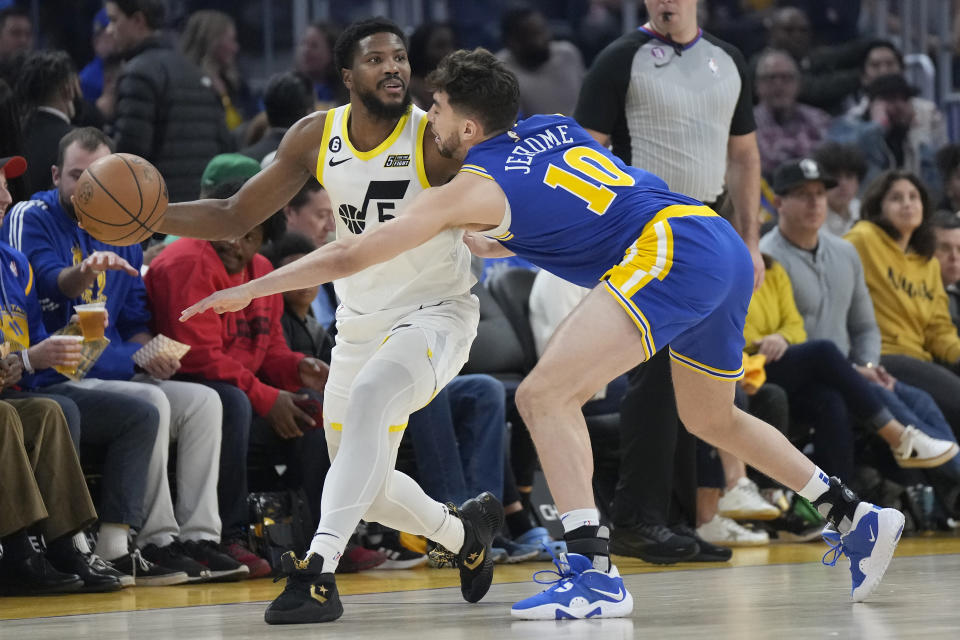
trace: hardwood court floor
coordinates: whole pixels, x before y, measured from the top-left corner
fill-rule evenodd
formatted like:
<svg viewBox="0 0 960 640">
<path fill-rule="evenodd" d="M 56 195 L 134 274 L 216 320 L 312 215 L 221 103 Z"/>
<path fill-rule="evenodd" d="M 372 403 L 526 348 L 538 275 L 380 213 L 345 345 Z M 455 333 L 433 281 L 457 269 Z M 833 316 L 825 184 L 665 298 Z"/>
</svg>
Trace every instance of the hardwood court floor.
<svg viewBox="0 0 960 640">
<path fill-rule="evenodd" d="M 869 603 L 849 603 L 849 575 L 845 560 L 832 569 L 819 564 L 825 546 L 819 544 L 785 545 L 735 551 L 733 563 L 708 565 L 683 564 L 664 569 L 626 558 L 615 558 L 636 603 L 631 619 L 549 622 L 511 621 L 509 611 L 511 603 L 538 590 L 529 580 L 533 570 L 550 567 L 547 563 L 498 566 L 494 586 L 481 604 L 469 605 L 460 600 L 456 571 L 422 569 L 392 572 L 375 572 L 338 577 L 346 611 L 344 617 L 333 624 L 270 628 L 262 622 L 265 603 L 277 594 L 282 586 L 265 579 L 231 584 L 128 589 L 118 594 L 96 594 L 34 598 L 0 598 L 0 638 L 17 640 L 139 638 L 150 640 L 172 638 L 215 640 L 242 640 L 248 638 L 380 638 L 394 640 L 453 640 L 585 638 L 621 639 L 644 638 L 774 638 L 781 640 L 800 638 L 960 638 L 960 536 L 904 539 L 886 577 Z"/>
</svg>

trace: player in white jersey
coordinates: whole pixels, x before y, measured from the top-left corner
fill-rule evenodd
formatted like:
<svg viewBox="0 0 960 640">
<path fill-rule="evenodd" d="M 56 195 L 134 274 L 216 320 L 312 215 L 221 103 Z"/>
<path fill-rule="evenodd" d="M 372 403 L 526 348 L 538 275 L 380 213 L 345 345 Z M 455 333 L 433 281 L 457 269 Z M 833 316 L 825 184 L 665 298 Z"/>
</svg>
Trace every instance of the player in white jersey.
<svg viewBox="0 0 960 640">
<path fill-rule="evenodd" d="M 343 614 L 333 574 L 351 533 L 361 518 L 431 539 L 460 569 L 462 595 L 472 603 L 484 596 L 492 581 L 490 541 L 503 522 L 503 507 L 487 492 L 454 510 L 429 498 L 411 478 L 393 469 L 408 415 L 425 405 L 465 364 L 479 319 L 478 301 L 471 293 L 470 255 L 460 230 L 448 230 L 420 246 L 379 265 L 334 282 L 342 303 L 337 313 L 338 334 L 324 396 L 324 427 L 332 462 L 324 485 L 320 522 L 306 558 L 299 560 L 290 552 L 283 557 L 283 570 L 288 578 L 284 592 L 266 609 L 266 622 L 277 624 L 331 621 Z M 350 105 L 305 117 L 286 133 L 273 162 L 230 199 L 170 204 L 159 231 L 213 240 L 239 237 L 289 201 L 313 173 L 327 190 L 337 213 L 337 237 L 362 234 L 403 213 L 404 205 L 427 186 L 445 183 L 459 169 L 459 163 L 442 157 L 432 139 L 424 140 L 426 113 L 411 105 L 408 90 L 410 71 L 403 32 L 392 22 L 375 18 L 350 25 L 335 45 L 335 57 L 351 97 Z"/>
</svg>

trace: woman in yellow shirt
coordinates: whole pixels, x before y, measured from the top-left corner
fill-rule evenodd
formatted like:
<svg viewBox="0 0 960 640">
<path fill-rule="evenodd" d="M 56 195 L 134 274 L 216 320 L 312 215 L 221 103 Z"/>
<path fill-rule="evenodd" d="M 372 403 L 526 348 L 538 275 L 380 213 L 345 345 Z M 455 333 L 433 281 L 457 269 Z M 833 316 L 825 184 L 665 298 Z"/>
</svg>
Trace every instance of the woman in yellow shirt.
<svg viewBox="0 0 960 640">
<path fill-rule="evenodd" d="M 960 353 L 960 339 L 949 315 L 948 302 L 938 262 L 934 257 L 935 239 L 929 221 L 932 211 L 926 189 L 916 175 L 900 171 L 890 171 L 879 176 L 867 189 L 862 202 L 862 218 L 845 237 L 858 250 L 882 338 L 881 363 L 895 377 L 932 395 L 956 434 L 960 434 L 960 377 L 956 374 Z"/>
<path fill-rule="evenodd" d="M 956 443 L 931 438 L 912 426 L 905 426 L 897 420 L 876 394 L 866 379 L 858 373 L 833 342 L 826 340 L 807 340 L 803 322 L 795 303 L 789 278 L 785 270 L 769 256 L 764 256 L 767 269 L 765 280 L 751 300 L 744 328 L 747 350 L 766 355 L 767 381 L 783 388 L 787 393 L 792 413 L 813 428 L 814 462 L 828 473 L 852 478 L 854 463 L 852 424 L 850 414 L 873 429 L 889 445 L 898 464 L 904 467 L 932 467 L 941 465 L 957 453 Z"/>
</svg>

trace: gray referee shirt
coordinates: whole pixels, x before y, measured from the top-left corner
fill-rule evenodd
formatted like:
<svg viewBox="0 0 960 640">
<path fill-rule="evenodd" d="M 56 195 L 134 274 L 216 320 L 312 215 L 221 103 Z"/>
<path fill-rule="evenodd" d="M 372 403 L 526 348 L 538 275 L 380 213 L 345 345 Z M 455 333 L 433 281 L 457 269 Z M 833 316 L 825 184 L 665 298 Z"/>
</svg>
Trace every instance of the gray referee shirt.
<svg viewBox="0 0 960 640">
<path fill-rule="evenodd" d="M 780 262 L 790 278 L 797 307 L 803 318 L 808 338 L 830 340 L 856 364 L 878 363 L 881 351 L 881 337 L 875 318 L 873 306 L 865 281 L 861 262 L 854 246 L 821 227 L 818 235 L 820 243 L 814 252 L 793 245 L 776 227 L 760 239 L 760 250 Z"/>
<path fill-rule="evenodd" d="M 721 195 L 724 185 L 729 135 L 745 135 L 755 131 L 750 84 L 744 58 L 734 46 L 703 32 L 691 43 L 681 47 L 642 27 L 617 39 L 600 53 L 585 77 L 574 118 L 584 127 L 610 135 L 614 153 L 627 163 L 655 174 L 665 180 L 671 190 L 712 203 Z"/>
</svg>

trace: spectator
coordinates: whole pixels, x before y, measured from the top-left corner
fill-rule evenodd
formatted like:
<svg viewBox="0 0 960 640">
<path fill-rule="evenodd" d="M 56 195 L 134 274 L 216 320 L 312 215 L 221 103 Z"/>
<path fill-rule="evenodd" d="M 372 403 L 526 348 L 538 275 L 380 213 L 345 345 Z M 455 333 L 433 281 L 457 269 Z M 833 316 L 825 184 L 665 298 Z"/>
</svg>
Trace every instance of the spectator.
<svg viewBox="0 0 960 640">
<path fill-rule="evenodd" d="M 888 171 L 869 185 L 863 199 L 862 218 L 845 237 L 854 245 L 860 257 L 881 335 L 881 362 L 896 378 L 930 393 L 956 433 L 960 433 L 960 379 L 955 372 L 960 357 L 960 338 L 950 318 L 947 298 L 937 261 L 932 259 L 935 251 L 935 237 L 929 220 L 932 213 L 926 188 L 916 175 L 902 171 Z"/>
<path fill-rule="evenodd" d="M 89 567 L 87 560 L 74 546 L 73 535 L 95 522 L 96 515 L 63 413 L 55 401 L 42 398 L 0 401 L 0 504 L 5 514 L 0 527 L 0 541 L 4 552 L 0 562 L 0 596 L 22 596 L 79 591 L 114 591 L 122 588 L 118 576 Z M 28 532 L 39 529 L 48 546 L 46 553 L 37 552 Z M 17 382 L 20 367 L 13 376 L 5 369 L 0 376 L 0 389 L 7 382 Z"/>
<path fill-rule="evenodd" d="M 882 171 L 898 169 L 917 174 L 928 184 L 940 187 L 939 176 L 936 170 L 934 156 L 935 150 L 942 145 L 935 127 L 931 128 L 917 118 L 912 99 L 917 92 L 900 73 L 877 77 L 865 88 L 868 104 L 866 110 L 854 109 L 832 124 L 829 136 L 834 141 L 855 143 L 864 155 L 868 168 L 865 180 L 871 183 Z"/>
<path fill-rule="evenodd" d="M 76 113 L 75 104 L 79 91 L 77 76 L 69 56 L 64 51 L 40 51 L 27 55 L 15 88 L 24 113 L 23 130 L 28 170 L 25 175 L 30 192 L 46 190 L 52 186 L 51 169 L 56 160 L 58 143 L 63 136 L 73 128 L 71 121 Z"/>
<path fill-rule="evenodd" d="M 319 287 L 315 286 L 305 289 L 297 290 L 283 293 L 284 305 L 284 313 L 281 319 L 284 335 L 290 348 L 307 356 L 314 357 L 329 364 L 334 339 L 311 313 L 311 305 L 317 296 Z M 303 234 L 288 231 L 277 243 L 270 245 L 269 251 L 265 253 L 275 269 L 282 267 L 315 250 L 317 246 Z"/>
<path fill-rule="evenodd" d="M 268 129 L 257 142 L 241 150 L 241 154 L 248 156 L 265 166 L 271 160 L 288 128 L 313 111 L 314 102 L 309 83 L 305 77 L 295 72 L 286 72 L 272 76 L 267 85 L 264 100 L 265 111 Z"/>
<path fill-rule="evenodd" d="M 867 168 L 864 157 L 855 145 L 827 142 L 816 149 L 813 157 L 823 169 L 825 173 L 836 181 L 836 185 L 827 190 L 827 212 L 826 229 L 838 237 L 843 235 L 860 219 L 860 201 L 858 197 L 861 182 L 866 174 Z"/>
<path fill-rule="evenodd" d="M 820 109 L 797 102 L 800 79 L 799 68 L 791 56 L 783 50 L 767 50 L 759 54 L 756 64 L 756 90 L 758 102 L 754 109 L 762 171 L 765 176 L 771 177 L 775 168 L 787 160 L 808 155 L 824 138 L 830 121 L 830 116 Z"/>
<path fill-rule="evenodd" d="M 933 219 L 933 223 L 936 240 L 936 246 L 934 255 L 939 263 L 941 272 L 941 279 L 946 289 L 950 316 L 955 326 L 960 329 L 960 273 L 960 219 L 956 214 L 942 211 L 937 213 Z"/>
<path fill-rule="evenodd" d="M 955 214 L 960 213 L 960 144 L 949 144 L 939 149 L 936 155 L 936 161 L 943 187 L 943 196 L 936 209 Z"/>
<path fill-rule="evenodd" d="M 142 263 L 141 246 L 117 247 L 99 242 L 78 226 L 72 200 L 79 177 L 90 164 L 111 153 L 111 142 L 99 129 L 81 128 L 66 135 L 60 142 L 54 177 L 55 189 L 35 194 L 35 199 L 18 205 L 4 229 L 35 267 L 37 292 L 43 301 L 45 326 L 49 332 L 67 324 L 76 304 L 103 301 L 112 320 L 105 334 L 110 342 L 83 381 L 67 381 L 52 372 L 41 377 L 42 382 L 119 393 L 142 398 L 157 408 L 161 419 L 149 468 L 146 501 L 147 516 L 136 542 L 150 562 L 185 571 L 192 580 L 241 578 L 248 572 L 219 549 L 221 524 L 217 511 L 216 491 L 222 409 L 214 392 L 200 385 L 169 380 L 180 364 L 174 357 L 158 355 L 143 366 L 145 373 L 136 373 L 131 356 L 150 340 L 149 311 L 139 269 Z M 170 441 L 178 441 L 177 500 L 175 513 L 167 477 Z"/>
<path fill-rule="evenodd" d="M 277 241 L 284 231 L 283 213 L 272 216 L 236 241 L 207 241 L 183 238 L 172 243 L 154 260 L 145 278 L 155 330 L 193 347 L 183 359 L 180 374 L 205 383 L 220 394 L 230 432 L 224 434 L 223 477 L 231 496 L 221 495 L 221 509 L 233 515 L 230 535 L 237 546 L 246 532 L 246 462 L 249 447 L 251 454 L 264 452 L 288 467 L 286 474 L 299 480 L 307 494 L 312 516 L 319 518 L 321 489 L 329 463 L 319 415 L 312 416 L 300 408 L 306 400 L 320 402 L 328 368 L 318 360 L 292 351 L 285 342 L 280 321 L 284 309 L 281 295 L 261 299 L 239 312 L 224 314 L 206 313 L 190 323 L 179 322 L 180 312 L 196 300 L 222 288 L 248 281 L 272 270 L 269 261 L 258 253 L 265 241 Z M 226 181 L 204 192 L 204 196 L 226 198 L 238 190 L 243 181 Z"/>
<path fill-rule="evenodd" d="M 744 59 L 733 46 L 699 30 L 695 4 L 691 2 L 667 4 L 646 0 L 649 21 L 639 29 L 616 40 L 600 53 L 583 81 L 575 117 L 602 145 L 612 143 L 613 151 L 626 162 L 660 176 L 673 191 L 683 192 L 719 209 L 727 186 L 734 211 L 733 222 L 753 254 L 757 285 L 762 279 L 763 263 L 757 250 L 760 191 L 760 156 L 757 148 L 750 82 Z M 622 460 L 611 510 L 612 531 L 611 548 L 614 552 L 674 563 L 683 559 L 724 560 L 731 554 L 697 538 L 694 528 L 697 524 L 696 440 L 681 427 L 674 399 L 669 355 L 661 351 L 631 373 L 630 383 L 620 407 L 620 439 Z"/>
<path fill-rule="evenodd" d="M 203 72 L 205 78 L 209 78 L 224 108 L 227 128 L 234 131 L 245 119 L 244 110 L 248 110 L 250 100 L 249 91 L 243 82 L 236 64 L 236 57 L 239 50 L 236 27 L 232 18 L 223 12 L 212 10 L 202 10 L 192 13 L 179 40 L 182 54 Z"/>
<path fill-rule="evenodd" d="M 101 521 L 96 549 L 97 555 L 116 564 L 122 585 L 133 585 L 136 578 L 142 585 L 163 585 L 187 582 L 186 573 L 158 566 L 140 557 L 139 550 L 129 552 L 129 531 L 142 525 L 147 465 L 157 435 L 159 415 L 154 407 L 138 399 L 114 393 L 57 387 L 37 388 L 35 372 L 41 374 L 53 366 L 76 367 L 82 355 L 80 344 L 63 336 L 48 337 L 44 327 L 40 305 L 33 281 L 33 273 L 26 256 L 0 240 L 0 281 L 5 298 L 0 317 L 4 340 L 10 344 L 26 377 L 19 382 L 20 390 L 7 388 L 0 391 L 4 400 L 36 397 L 38 391 L 59 404 L 69 423 L 75 447 L 92 446 L 107 451 L 103 469 L 101 500 Z M 6 175 L 17 176 L 27 169 L 23 157 L 0 158 L 0 218 L 11 202 L 6 186 Z M 104 573 L 98 559 L 90 557 L 91 566 Z"/>
<path fill-rule="evenodd" d="M 93 19 L 92 36 L 92 45 L 95 56 L 81 71 L 79 75 L 80 84 L 83 97 L 89 102 L 96 103 L 104 92 L 105 78 L 105 61 L 114 55 L 116 47 L 112 32 L 108 31 L 109 20 L 105 9 L 100 9 Z"/>
<path fill-rule="evenodd" d="M 117 151 L 138 155 L 153 163 L 165 178 L 171 202 L 195 199 L 197 195 L 196 178 L 213 156 L 231 149 L 232 144 L 224 119 L 224 111 L 217 94 L 204 83 L 201 71 L 181 55 L 163 43 L 158 34 L 164 15 L 164 3 L 160 0 L 108 0 L 105 7 L 110 20 L 108 28 L 114 37 L 118 51 L 128 60 L 118 81 L 114 126 Z"/>
<path fill-rule="evenodd" d="M 327 244 L 336 230 L 336 226 L 329 194 L 316 180 L 311 178 L 305 184 L 300 191 L 284 208 L 288 229 L 306 236 L 317 247 Z M 335 313 L 339 303 L 332 283 L 325 283 L 320 287 L 311 307 L 315 319 L 333 335 L 335 332 Z"/>
<path fill-rule="evenodd" d="M 30 51 L 33 47 L 33 25 L 29 13 L 23 8 L 12 5 L 0 11 L 0 64 L 8 63 L 18 55 Z"/>
<path fill-rule="evenodd" d="M 427 75 L 436 68 L 442 58 L 458 48 L 456 37 L 451 24 L 445 23 L 428 22 L 417 27 L 411 35 L 408 52 L 411 69 L 410 91 L 414 104 L 424 110 L 428 112 L 433 103 L 432 91 L 426 81 Z"/>
<path fill-rule="evenodd" d="M 554 40 L 544 15 L 531 7 L 524 5 L 504 12 L 501 18 L 501 37 L 505 48 L 497 53 L 498 57 L 517 78 L 520 90 L 520 117 L 526 117 L 536 114 L 573 114 L 584 75 L 583 61 L 578 49 L 571 42 Z"/>
<path fill-rule="evenodd" d="M 21 113 L 20 106 L 11 88 L 4 80 L 0 79 L 0 130 L 3 134 L 0 138 L 0 157 L 12 157 L 17 156 L 24 157 L 25 151 L 21 131 Z M 8 174 L 7 187 L 12 202 L 15 203 L 27 198 L 32 193 L 27 190 L 22 172 L 18 172 L 15 177 Z"/>
<path fill-rule="evenodd" d="M 335 68 L 333 57 L 333 45 L 337 38 L 337 30 L 331 25 L 320 20 L 309 25 L 297 45 L 295 57 L 295 70 L 307 77 L 312 84 L 315 100 L 326 107 L 334 107 L 346 103 L 349 97 L 340 75 L 340 70 Z"/>
<path fill-rule="evenodd" d="M 870 101 L 866 89 L 876 79 L 886 75 L 904 75 L 905 67 L 902 54 L 891 42 L 883 40 L 875 40 L 866 44 L 867 48 L 862 60 L 860 78 L 860 98 L 848 111 L 848 116 L 869 119 Z M 909 99 L 914 113 L 914 129 L 918 131 L 920 136 L 930 140 L 933 148 L 939 148 L 947 143 L 946 119 L 934 102 L 915 95 Z"/>
<path fill-rule="evenodd" d="M 840 112 L 848 98 L 855 93 L 859 85 L 859 67 L 864 47 L 863 42 L 853 41 L 840 45 L 813 49 L 810 21 L 806 13 L 795 7 L 789 6 L 773 10 L 768 22 L 768 47 L 787 51 L 794 58 L 801 72 L 800 102 L 820 108 L 832 114 Z"/>
</svg>

